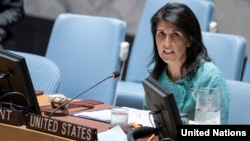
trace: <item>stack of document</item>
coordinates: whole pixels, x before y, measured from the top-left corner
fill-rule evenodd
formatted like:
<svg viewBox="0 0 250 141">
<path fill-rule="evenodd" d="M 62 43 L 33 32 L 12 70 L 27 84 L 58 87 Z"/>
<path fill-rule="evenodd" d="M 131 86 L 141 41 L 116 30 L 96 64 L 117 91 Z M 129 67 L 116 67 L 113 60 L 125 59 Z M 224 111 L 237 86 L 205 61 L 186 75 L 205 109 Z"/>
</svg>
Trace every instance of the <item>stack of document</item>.
<svg viewBox="0 0 250 141">
<path fill-rule="evenodd" d="M 151 111 L 147 110 L 141 110 L 133 108 L 125 107 L 129 109 L 129 115 L 128 122 L 130 123 L 134 122 L 132 123 L 142 124 L 140 125 L 152 127 L 155 126 L 151 124 L 153 124 L 153 117 L 148 113 Z M 103 122 L 108 123 L 110 124 L 111 120 L 111 108 L 107 109 L 106 109 L 91 111 L 85 111 L 78 113 L 71 114 L 71 116 L 79 117 L 81 118 L 85 118 L 89 119 Z"/>
</svg>

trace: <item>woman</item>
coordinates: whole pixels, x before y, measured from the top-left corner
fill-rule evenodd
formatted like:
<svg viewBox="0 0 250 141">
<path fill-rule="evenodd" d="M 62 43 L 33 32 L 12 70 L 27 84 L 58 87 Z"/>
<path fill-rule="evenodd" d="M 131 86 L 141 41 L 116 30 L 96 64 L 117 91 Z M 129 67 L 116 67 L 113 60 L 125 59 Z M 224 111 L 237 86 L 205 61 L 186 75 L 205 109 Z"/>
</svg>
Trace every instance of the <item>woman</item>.
<svg viewBox="0 0 250 141">
<path fill-rule="evenodd" d="M 220 88 L 222 97 L 221 114 L 221 123 L 226 124 L 228 119 L 229 97 L 229 93 L 228 88 L 221 72 L 213 62 L 212 64 L 210 57 L 208 56 L 206 48 L 202 41 L 201 29 L 198 20 L 190 8 L 183 4 L 179 3 L 168 3 L 156 12 L 151 19 L 151 30 L 154 42 L 154 55 L 153 62 L 149 68 L 149 76 L 153 77 L 165 87 L 173 93 L 179 112 L 183 112 L 188 113 L 190 120 L 194 120 L 196 101 L 196 91 L 202 87 L 216 87 Z M 148 109 L 147 100 L 145 97 L 144 105 L 144 109 Z"/>
</svg>

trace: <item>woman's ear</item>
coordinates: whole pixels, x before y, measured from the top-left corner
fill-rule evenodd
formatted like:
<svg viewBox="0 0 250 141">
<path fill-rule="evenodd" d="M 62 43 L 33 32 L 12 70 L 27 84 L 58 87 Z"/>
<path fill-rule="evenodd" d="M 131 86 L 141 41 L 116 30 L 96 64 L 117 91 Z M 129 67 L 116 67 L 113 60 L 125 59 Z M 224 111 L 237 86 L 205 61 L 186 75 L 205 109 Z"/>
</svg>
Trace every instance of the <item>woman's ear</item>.
<svg viewBox="0 0 250 141">
<path fill-rule="evenodd" d="M 187 48 L 191 46 L 191 41 L 189 40 L 186 41 L 186 46 Z"/>
<path fill-rule="evenodd" d="M 187 47 L 190 47 L 191 45 L 190 41 L 187 42 Z"/>
<path fill-rule="evenodd" d="M 187 41 L 187 47 L 190 47 L 191 45 L 192 40 L 192 36 L 189 36 L 189 39 Z"/>
</svg>

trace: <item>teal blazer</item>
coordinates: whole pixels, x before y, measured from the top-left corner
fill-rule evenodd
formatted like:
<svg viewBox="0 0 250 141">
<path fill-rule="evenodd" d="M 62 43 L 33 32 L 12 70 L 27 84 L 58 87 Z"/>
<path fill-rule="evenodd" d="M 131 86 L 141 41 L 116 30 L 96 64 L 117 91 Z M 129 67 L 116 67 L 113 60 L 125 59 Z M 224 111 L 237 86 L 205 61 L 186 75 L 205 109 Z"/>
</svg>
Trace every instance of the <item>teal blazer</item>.
<svg viewBox="0 0 250 141">
<path fill-rule="evenodd" d="M 214 88 L 216 87 L 220 88 L 221 92 L 221 97 L 222 101 L 221 106 L 221 122 L 222 124 L 226 124 L 228 120 L 229 104 L 229 92 L 227 84 L 221 72 L 215 64 L 211 62 L 206 61 L 202 61 L 198 69 L 195 76 L 191 79 L 192 80 L 186 78 L 188 77 L 182 77 L 184 78 L 173 83 L 169 78 L 167 72 L 165 71 L 162 73 L 157 81 L 165 87 L 171 92 L 173 93 L 179 112 L 183 112 L 188 113 L 189 118 L 190 120 L 194 120 L 195 109 L 196 103 L 196 93 L 199 88 L 204 87 L 210 87 Z M 143 105 L 144 109 L 148 109 L 147 103 L 147 99 L 145 97 Z M 152 71 L 154 64 L 152 64 L 149 68 L 149 72 L 153 72 Z M 148 73 L 149 77 L 150 73 Z"/>
</svg>

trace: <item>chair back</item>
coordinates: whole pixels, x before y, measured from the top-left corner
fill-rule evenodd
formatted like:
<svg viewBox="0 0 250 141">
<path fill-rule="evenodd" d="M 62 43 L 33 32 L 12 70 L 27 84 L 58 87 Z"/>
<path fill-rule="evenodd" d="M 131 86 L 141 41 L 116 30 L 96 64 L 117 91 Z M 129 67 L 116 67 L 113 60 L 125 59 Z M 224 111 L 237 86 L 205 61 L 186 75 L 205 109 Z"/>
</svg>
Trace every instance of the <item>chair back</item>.
<svg viewBox="0 0 250 141">
<path fill-rule="evenodd" d="M 23 57 L 24 57 L 27 64 L 28 69 L 30 74 L 34 89 L 37 90 L 43 91 L 46 94 L 54 94 L 58 92 L 58 90 L 61 80 L 61 73 L 59 69 L 55 63 L 51 60 L 42 56 L 25 52 L 15 51 L 9 51 Z"/>
<path fill-rule="evenodd" d="M 250 54 L 249 54 L 246 59 L 246 62 L 244 68 L 242 79 L 242 81 L 250 83 Z"/>
<path fill-rule="evenodd" d="M 208 53 L 215 63 L 219 68 L 222 72 L 224 76 L 226 79 L 237 80 L 241 80 L 243 67 L 244 63 L 244 54 L 246 46 L 246 40 L 243 36 L 229 34 L 221 33 L 203 32 L 202 34 L 204 43 L 207 49 Z"/>
<path fill-rule="evenodd" d="M 115 71 L 119 71 L 120 67 L 119 53 L 121 41 L 122 43 L 125 39 L 126 27 L 126 23 L 122 20 L 113 18 L 92 16 L 76 14 L 64 13 L 57 17 L 54 24 L 45 56 L 56 63 L 61 71 L 62 75 L 62 81 L 58 92 L 68 97 L 74 97 L 110 75 Z M 82 99 L 93 99 L 102 101 L 108 104 L 113 102 L 115 90 L 117 84 L 117 80 L 108 80 L 90 91 L 79 97 Z"/>
<path fill-rule="evenodd" d="M 249 94 L 250 87 L 250 83 L 234 80 L 227 80 L 227 83 L 229 88 L 230 96 L 229 113 L 228 124 L 250 124 L 250 108 L 249 110 L 250 104 L 250 92 Z"/>
</svg>

